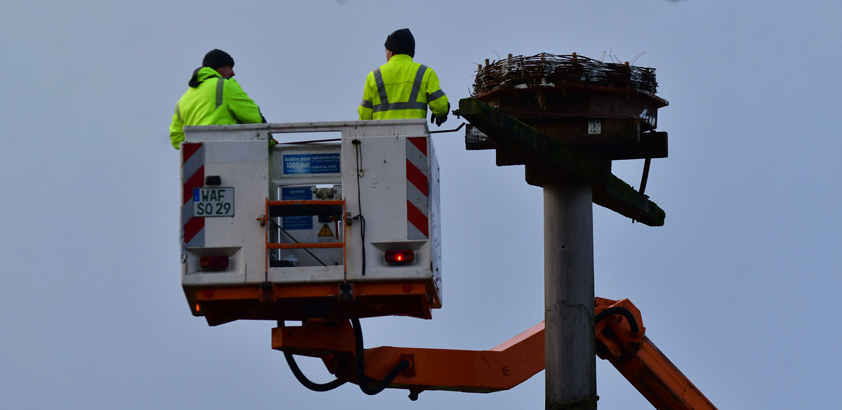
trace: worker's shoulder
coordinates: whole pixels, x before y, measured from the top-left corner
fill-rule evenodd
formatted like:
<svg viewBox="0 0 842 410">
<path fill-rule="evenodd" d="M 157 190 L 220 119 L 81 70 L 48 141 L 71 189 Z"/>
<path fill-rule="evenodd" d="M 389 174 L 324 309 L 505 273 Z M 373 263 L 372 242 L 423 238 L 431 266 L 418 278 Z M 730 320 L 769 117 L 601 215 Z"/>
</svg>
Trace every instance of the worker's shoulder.
<svg viewBox="0 0 842 410">
<path fill-rule="evenodd" d="M 226 92 L 245 93 L 245 92 L 236 79 L 232 78 L 228 79 L 222 79 L 222 78 L 218 81 L 224 81 L 224 87 Z"/>
<path fill-rule="evenodd" d="M 232 87 L 241 88 L 241 87 L 236 79 L 232 78 L 227 79 L 221 78 L 220 77 L 219 81 L 224 81 L 226 87 Z"/>
<path fill-rule="evenodd" d="M 433 68 L 428 65 L 421 63 L 417 63 L 421 66 L 426 67 L 426 71 L 429 72 L 433 72 L 434 74 L 435 70 Z"/>
<path fill-rule="evenodd" d="M 419 62 L 411 60 L 407 62 L 406 61 L 407 66 L 411 68 L 412 69 L 424 69 L 424 73 L 425 77 L 430 74 L 436 75 L 435 74 L 435 72 L 432 67 L 429 66 L 420 62 Z"/>
</svg>

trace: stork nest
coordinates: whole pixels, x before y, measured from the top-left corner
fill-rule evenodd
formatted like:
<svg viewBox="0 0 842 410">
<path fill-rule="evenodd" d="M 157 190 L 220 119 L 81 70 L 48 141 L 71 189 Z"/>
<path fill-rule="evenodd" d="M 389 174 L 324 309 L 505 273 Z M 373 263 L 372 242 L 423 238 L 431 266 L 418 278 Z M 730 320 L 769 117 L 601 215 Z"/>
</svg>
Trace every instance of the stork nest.
<svg viewBox="0 0 842 410">
<path fill-rule="evenodd" d="M 618 88 L 628 88 L 655 94 L 657 85 L 654 68 L 632 66 L 627 62 L 623 64 L 615 63 L 607 63 L 578 55 L 574 53 L 570 55 L 558 55 L 543 53 L 532 56 L 511 56 L 505 59 L 493 62 L 477 70 L 473 95 L 475 97 L 504 88 L 522 89 L 544 87 L 562 87 L 567 84 L 597 85 Z"/>
</svg>

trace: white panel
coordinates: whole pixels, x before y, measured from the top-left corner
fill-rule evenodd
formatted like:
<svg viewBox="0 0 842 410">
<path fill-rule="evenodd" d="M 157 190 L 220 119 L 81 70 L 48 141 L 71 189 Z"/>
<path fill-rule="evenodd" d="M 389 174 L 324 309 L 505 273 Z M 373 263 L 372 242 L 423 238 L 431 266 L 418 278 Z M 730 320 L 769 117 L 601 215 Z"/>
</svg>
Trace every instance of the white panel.
<svg viewBox="0 0 842 410">
<path fill-rule="evenodd" d="M 257 221 L 258 217 L 264 214 L 265 202 L 268 192 L 268 149 L 267 142 L 258 140 L 232 141 L 203 141 L 200 133 L 193 133 L 190 142 L 203 142 L 205 151 L 204 176 L 219 176 L 221 180 L 220 187 L 234 187 L 235 199 L 235 209 L 233 217 L 204 218 L 204 246 L 200 248 L 187 248 L 183 284 L 187 285 L 200 284 L 217 284 L 221 285 L 240 284 L 247 282 L 258 283 L 264 281 L 265 273 L 264 243 L 265 241 L 264 230 Z M 199 257 L 205 255 L 227 255 L 230 259 L 230 265 L 227 270 L 220 272 L 203 272 L 198 267 Z"/>
</svg>

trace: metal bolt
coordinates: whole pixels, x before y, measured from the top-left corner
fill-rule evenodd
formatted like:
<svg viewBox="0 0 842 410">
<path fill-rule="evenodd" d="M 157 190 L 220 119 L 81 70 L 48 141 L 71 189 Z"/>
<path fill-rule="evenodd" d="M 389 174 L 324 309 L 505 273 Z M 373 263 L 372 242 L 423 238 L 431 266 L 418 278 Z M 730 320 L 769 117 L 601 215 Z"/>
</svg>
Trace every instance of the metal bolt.
<svg viewBox="0 0 842 410">
<path fill-rule="evenodd" d="M 505 376 L 509 376 L 510 374 L 510 370 L 508 366 L 503 366 L 502 370 L 502 374 Z"/>
</svg>

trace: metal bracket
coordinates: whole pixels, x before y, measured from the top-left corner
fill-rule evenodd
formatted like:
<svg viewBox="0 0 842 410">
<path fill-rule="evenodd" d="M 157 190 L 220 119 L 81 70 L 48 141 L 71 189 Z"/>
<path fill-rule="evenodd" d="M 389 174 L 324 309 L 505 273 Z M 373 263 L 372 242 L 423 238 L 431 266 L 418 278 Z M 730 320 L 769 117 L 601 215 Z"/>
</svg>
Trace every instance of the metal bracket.
<svg viewBox="0 0 842 410">
<path fill-rule="evenodd" d="M 274 287 L 273 283 L 266 281 L 268 282 L 261 282 L 258 294 L 258 298 L 261 303 L 275 302 Z"/>
<path fill-rule="evenodd" d="M 339 284 L 340 292 L 339 298 L 341 302 L 353 302 L 354 300 L 353 284 L 349 283 L 343 283 Z"/>
<path fill-rule="evenodd" d="M 651 158 L 646 158 L 645 160 L 643 172 L 640 187 L 639 193 L 642 195 L 644 194 L 648 178 L 651 161 Z"/>
</svg>

